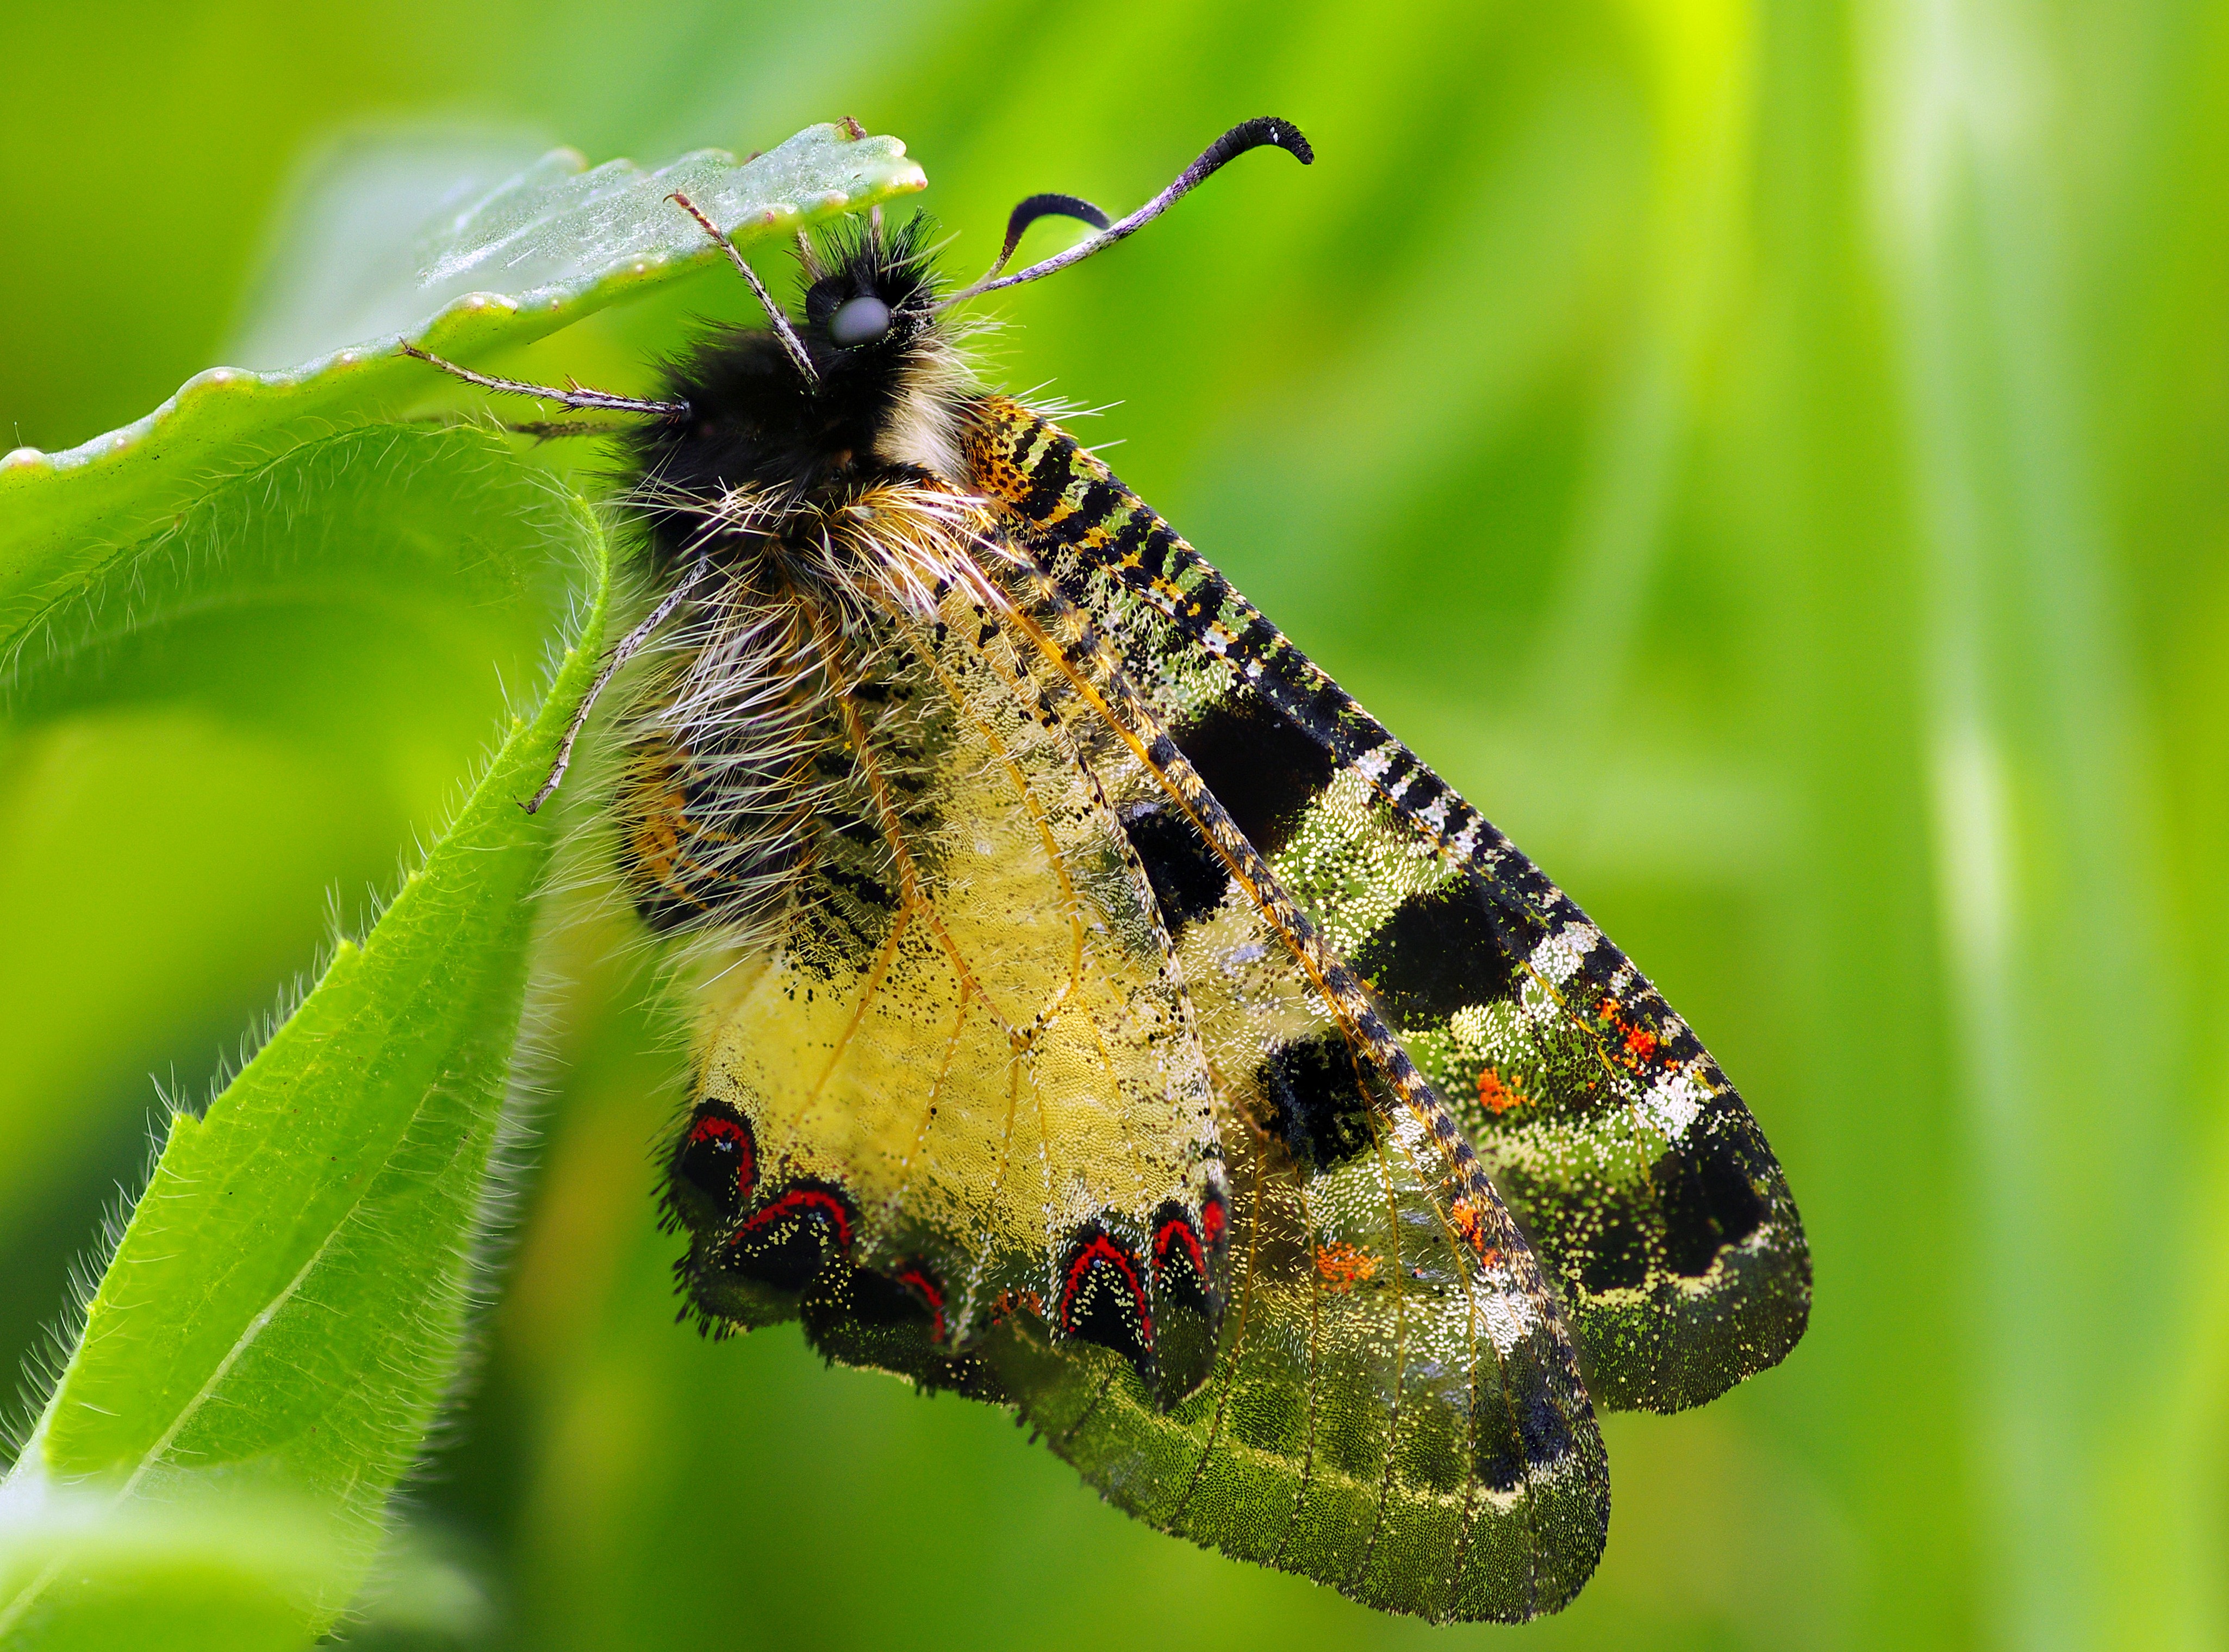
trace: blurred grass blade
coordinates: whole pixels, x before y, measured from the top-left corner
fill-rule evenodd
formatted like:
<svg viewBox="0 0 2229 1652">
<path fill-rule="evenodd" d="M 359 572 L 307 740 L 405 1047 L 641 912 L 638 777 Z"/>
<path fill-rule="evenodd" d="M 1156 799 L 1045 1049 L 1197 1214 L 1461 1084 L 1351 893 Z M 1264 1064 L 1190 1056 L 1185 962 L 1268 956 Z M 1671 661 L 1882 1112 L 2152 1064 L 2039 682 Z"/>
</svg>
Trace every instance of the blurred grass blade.
<svg viewBox="0 0 2229 1652">
<path fill-rule="evenodd" d="M 387 1496 L 415 1456 L 456 1365 L 485 1179 L 524 1002 L 536 890 L 556 836 L 550 820 L 523 813 L 594 668 L 606 616 L 610 562 L 599 519 L 485 431 L 377 429 L 301 449 L 220 491 L 183 528 L 179 556 L 144 555 L 130 584 L 161 614 L 210 582 L 196 550 L 253 550 L 258 525 L 299 556 L 390 553 L 369 527 L 402 511 L 397 494 L 447 504 L 396 535 L 410 553 L 471 555 L 526 593 L 556 544 L 578 595 L 549 692 L 531 722 L 516 717 L 484 775 L 367 935 L 339 946 L 319 982 L 206 1112 L 175 1115 L 159 1163 L 91 1303 L 84 1334 L 0 1499 L 0 1520 L 35 1514 L 60 1491 L 110 1497 L 131 1532 L 138 1509 L 260 1495 L 309 1500 L 331 1530 L 314 1578 L 291 1593 L 299 1636 L 324 1630 L 350 1602 L 379 1542 Z M 18 1578 L 0 1603 L 0 1636 L 49 1618 L 52 1591 L 118 1553 L 132 1558 L 116 1588 L 129 1597 L 150 1539 L 119 1544 L 106 1526 L 100 1541 Z"/>
<path fill-rule="evenodd" d="M 330 431 L 333 423 L 423 396 L 430 370 L 396 353 L 401 339 L 465 363 L 541 338 L 619 300 L 639 296 L 720 256 L 698 229 L 663 196 L 684 190 L 741 245 L 925 187 L 925 178 L 895 138 L 849 136 L 842 126 L 814 125 L 740 166 L 722 151 L 699 151 L 652 173 L 619 160 L 588 170 L 577 153 L 559 150 L 422 235 L 382 296 L 365 300 L 350 319 L 357 337 L 303 366 L 267 374 L 220 367 L 199 374 L 147 417 L 60 454 L 20 447 L 0 460 L 0 655 L 3 655 L 99 568 L 189 504 L 247 443 L 260 453 Z"/>
<path fill-rule="evenodd" d="M 2174 1536 L 2194 1512 L 2167 1493 L 2180 1450 L 2159 1429 L 2188 1190 L 2173 1142 L 2186 1089 L 2176 1023 L 2191 994 L 2169 945 L 2168 826 L 2151 753 L 2131 623 L 2088 418 L 2065 224 L 2065 157 L 2052 124 L 2007 113 L 2041 106 L 2046 35 L 2020 9 L 1960 3 L 1885 12 L 1878 81 L 1879 245 L 1900 308 L 1930 633 L 1926 672 L 1941 917 L 1975 1160 L 1988 1168 L 1975 1189 L 1980 1276 L 1972 1287 L 1976 1473 L 2001 1565 L 1988 1632 L 2002 1645 L 2167 1644 L 2197 1580 L 2174 1577 Z M 2093 1054 L 2070 1059 L 2076 1026 L 2108 1029 Z"/>
</svg>

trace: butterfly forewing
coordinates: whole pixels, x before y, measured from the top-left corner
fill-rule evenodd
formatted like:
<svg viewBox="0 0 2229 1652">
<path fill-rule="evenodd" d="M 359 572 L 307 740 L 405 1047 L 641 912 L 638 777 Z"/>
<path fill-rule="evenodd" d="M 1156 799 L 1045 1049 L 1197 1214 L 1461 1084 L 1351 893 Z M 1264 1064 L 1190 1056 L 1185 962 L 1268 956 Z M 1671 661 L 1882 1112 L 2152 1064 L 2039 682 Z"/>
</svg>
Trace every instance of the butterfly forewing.
<svg viewBox="0 0 2229 1652">
<path fill-rule="evenodd" d="M 1211 791 L 1223 800 L 1301 909 L 1369 984 L 1401 1042 L 1453 1110 L 1561 1284 L 1596 1400 L 1609 1406 L 1670 1410 L 1700 1402 L 1783 1356 L 1808 1317 L 1809 1270 L 1801 1224 L 1778 1166 L 1732 1084 L 1642 975 L 1540 871 L 1285 640 L 1142 503 L 1061 431 L 996 396 L 978 403 L 967 442 L 973 476 L 1073 600 L 1096 616 Z"/>
<path fill-rule="evenodd" d="M 1318 1578 L 1372 1605 L 1436 1617 L 1523 1618 L 1563 1604 L 1592 1571 L 1607 1520 L 1607 1464 L 1556 1302 L 1499 1205 L 1499 1249 L 1455 1219 L 1459 1188 L 1445 1145 L 1393 1092 L 1378 1053 L 1346 1023 L 1336 997 L 1302 965 L 1302 948 L 1265 867 L 1212 846 L 1194 811 L 1219 813 L 1188 777 L 1185 761 L 1129 720 L 1150 720 L 1085 619 L 1050 591 L 1039 646 L 1058 652 L 1078 691 L 1061 703 L 1144 864 L 1207 1057 L 1232 1191 L 1231 1292 L 1216 1380 L 1174 1410 L 1163 1411 L 1120 1373 L 1018 1339 L 992 1354 L 1020 1409 L 1085 1475 L 1138 1517 L 1236 1554 Z"/>
</svg>

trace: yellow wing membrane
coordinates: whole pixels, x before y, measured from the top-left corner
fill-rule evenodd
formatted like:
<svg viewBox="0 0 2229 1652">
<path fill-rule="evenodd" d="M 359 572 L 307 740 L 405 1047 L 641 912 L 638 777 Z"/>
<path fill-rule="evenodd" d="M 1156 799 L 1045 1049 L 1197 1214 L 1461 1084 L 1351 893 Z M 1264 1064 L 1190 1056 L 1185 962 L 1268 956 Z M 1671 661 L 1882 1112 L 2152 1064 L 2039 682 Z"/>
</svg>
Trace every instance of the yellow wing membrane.
<svg viewBox="0 0 2229 1652">
<path fill-rule="evenodd" d="M 1206 1068 L 1142 872 L 1114 814 L 1061 726 L 1036 704 L 992 606 L 956 584 L 942 605 L 913 612 L 851 589 L 790 591 L 805 663 L 787 662 L 812 751 L 811 813 L 788 839 L 799 869 L 785 907 L 764 935 L 701 959 L 695 1115 L 677 1160 L 677 1199 L 700 1240 L 691 1277 L 700 1303 L 738 1324 L 787 1316 L 831 1258 L 884 1276 L 920 1307 L 933 1347 L 969 1348 L 992 1321 L 1025 1304 L 1121 1351 L 1154 1384 L 1157 1308 L 1209 1309 L 1217 1293 L 1207 1228 L 1227 1225 Z M 736 662 L 717 639 L 754 612 L 740 596 L 700 622 L 724 678 Z M 679 723 L 660 743 L 716 744 L 720 732 Z M 692 823 L 698 837 L 736 834 L 710 817 Z M 695 704 L 684 679 L 666 704 Z M 654 790 L 639 817 L 671 800 Z"/>
</svg>

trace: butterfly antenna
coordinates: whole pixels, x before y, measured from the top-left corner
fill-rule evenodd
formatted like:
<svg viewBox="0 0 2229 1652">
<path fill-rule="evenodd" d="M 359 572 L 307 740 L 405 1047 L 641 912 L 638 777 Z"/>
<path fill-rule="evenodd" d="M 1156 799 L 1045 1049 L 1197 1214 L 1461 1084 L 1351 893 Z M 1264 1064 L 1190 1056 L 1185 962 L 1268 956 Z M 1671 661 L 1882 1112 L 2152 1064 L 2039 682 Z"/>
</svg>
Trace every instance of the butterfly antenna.
<svg viewBox="0 0 2229 1652">
<path fill-rule="evenodd" d="M 989 292 L 1037 280 L 1082 260 L 1132 234 L 1159 215 L 1226 164 L 1249 151 L 1266 145 L 1284 149 L 1304 164 L 1313 164 L 1313 148 L 1292 123 L 1267 116 L 1243 122 L 1217 138 L 1173 182 L 1144 206 L 1118 222 L 1108 223 L 1099 209 L 1077 197 L 1056 195 L 1033 196 L 1015 207 L 999 257 L 985 277 L 943 301 L 939 309 Z M 1012 274 L 999 274 L 1025 229 L 1038 217 L 1063 215 L 1091 223 L 1101 232 L 1070 247 Z"/>
<path fill-rule="evenodd" d="M 1000 253 L 973 292 L 999 275 L 1011 259 L 1026 229 L 1037 220 L 1049 216 L 1064 216 L 1090 224 L 1095 229 L 1104 233 L 1112 228 L 1112 221 L 1093 203 L 1076 196 L 1056 193 L 1035 194 L 1017 204 L 1011 213 Z"/>
<path fill-rule="evenodd" d="M 803 344 L 786 315 L 740 252 L 712 221 L 684 194 L 676 191 L 667 197 L 689 214 L 727 255 L 753 291 L 767 313 L 773 330 L 809 389 L 818 387 L 819 378 Z"/>
</svg>

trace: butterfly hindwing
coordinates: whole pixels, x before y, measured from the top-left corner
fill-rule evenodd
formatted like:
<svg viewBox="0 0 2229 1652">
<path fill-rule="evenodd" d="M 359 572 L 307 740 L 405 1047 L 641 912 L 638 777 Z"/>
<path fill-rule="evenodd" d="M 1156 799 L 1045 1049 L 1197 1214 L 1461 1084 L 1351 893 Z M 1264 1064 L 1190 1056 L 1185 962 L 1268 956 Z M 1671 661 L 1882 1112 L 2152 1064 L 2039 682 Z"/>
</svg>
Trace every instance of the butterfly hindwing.
<svg viewBox="0 0 2229 1652">
<path fill-rule="evenodd" d="M 1561 1607 L 1591 1575 L 1607 1529 L 1607 1462 L 1584 1398 L 1534 1346 L 1539 1330 L 1511 1314 L 1508 1282 L 1481 1276 L 1467 1251 L 1446 1236 L 1414 1128 L 1390 1120 L 1364 1152 L 1333 1170 L 1300 1170 L 1235 1108 L 1226 1115 L 1234 1190 L 1231 1301 L 1216 1378 L 1172 1410 L 1158 1410 L 1120 1365 L 1086 1349 L 1063 1354 L 1025 1327 L 990 1356 L 1024 1414 L 1057 1452 L 1134 1517 L 1233 1556 L 1311 1576 L 1369 1605 L 1440 1619 L 1519 1621 Z"/>
<path fill-rule="evenodd" d="M 675 897 L 675 866 L 723 867 L 721 841 L 750 831 L 791 858 L 793 874 L 778 909 L 726 928 L 716 897 L 697 928 L 693 1108 L 671 1158 L 671 1205 L 694 1237 L 686 1278 L 696 1302 L 719 1322 L 748 1327 L 800 1315 L 828 1353 L 944 1379 L 997 1321 L 1026 1304 L 1069 1337 L 1110 1347 L 1157 1385 L 1156 1319 L 1212 1318 L 1223 1292 L 1208 1250 L 1155 1261 L 1224 1199 L 1207 1077 L 1145 884 L 1115 819 L 1018 673 L 995 615 L 956 588 L 935 609 L 787 593 L 806 627 L 755 656 L 744 646 L 758 613 L 745 594 L 728 590 L 697 615 L 682 652 L 692 660 L 650 717 L 631 776 L 646 800 L 620 804 L 621 822 L 660 818 L 656 864 L 635 861 L 635 884 L 653 917 Z M 785 832 L 722 816 L 718 786 L 671 807 L 677 749 L 691 769 L 718 773 L 723 724 L 697 671 L 722 693 L 791 701 L 800 778 Z M 1174 1390 L 1204 1379 L 1211 1323 L 1191 1337 L 1190 1370 L 1166 1373 Z M 722 885 L 706 871 L 686 887 L 716 896 Z"/>
<path fill-rule="evenodd" d="M 1672 1410 L 1700 1402 L 1780 1359 L 1801 1335 L 1808 1311 L 1809 1263 L 1799 1218 L 1777 1164 L 1731 1083 L 1643 976 L 1538 869 L 1292 646 L 1145 505 L 1070 438 L 1009 400 L 979 402 L 967 438 L 973 476 L 1074 601 L 1098 619 L 1207 787 L 1224 803 L 1295 902 L 1367 982 L 1403 1045 L 1450 1106 L 1561 1285 L 1595 1399 L 1609 1407 Z"/>
</svg>

